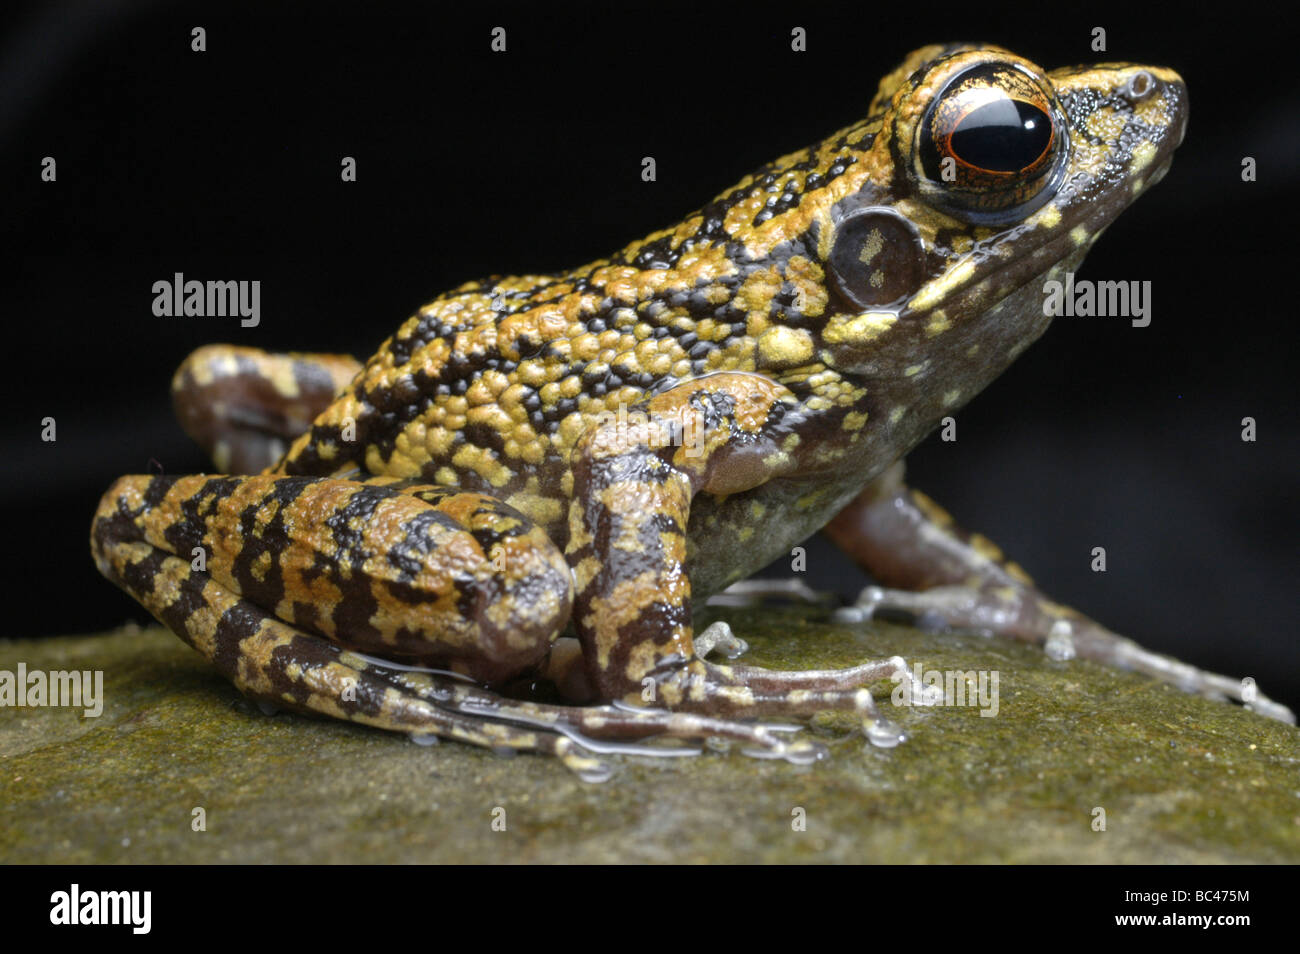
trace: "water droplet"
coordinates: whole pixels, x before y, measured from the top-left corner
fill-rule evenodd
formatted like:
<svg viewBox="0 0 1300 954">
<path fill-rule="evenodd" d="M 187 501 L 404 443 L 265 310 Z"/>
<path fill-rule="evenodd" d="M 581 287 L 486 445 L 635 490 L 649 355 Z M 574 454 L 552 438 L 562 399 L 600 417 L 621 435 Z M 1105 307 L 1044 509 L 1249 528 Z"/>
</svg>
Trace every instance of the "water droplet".
<svg viewBox="0 0 1300 954">
<path fill-rule="evenodd" d="M 1076 657 L 1076 650 L 1073 639 L 1072 628 L 1069 622 L 1064 620 L 1057 620 L 1052 626 L 1044 646 L 1044 650 L 1048 657 L 1057 661 L 1067 661 Z"/>
<path fill-rule="evenodd" d="M 829 750 L 822 743 L 811 741 L 806 741 L 793 744 L 787 747 L 785 755 L 786 762 L 796 765 L 808 765 L 829 758 Z"/>
<path fill-rule="evenodd" d="M 592 767 L 583 769 L 577 772 L 579 778 L 584 782 L 596 784 L 602 783 L 608 780 L 612 777 L 613 771 L 611 767 L 604 763 L 596 762 Z"/>
<path fill-rule="evenodd" d="M 892 748 L 906 740 L 906 735 L 897 725 L 886 719 L 877 718 L 864 723 L 864 733 L 871 744 L 880 748 Z"/>
<path fill-rule="evenodd" d="M 409 737 L 412 742 L 418 745 L 426 747 L 430 747 L 438 745 L 440 740 L 436 734 L 430 733 L 424 734 L 411 734 Z"/>
</svg>

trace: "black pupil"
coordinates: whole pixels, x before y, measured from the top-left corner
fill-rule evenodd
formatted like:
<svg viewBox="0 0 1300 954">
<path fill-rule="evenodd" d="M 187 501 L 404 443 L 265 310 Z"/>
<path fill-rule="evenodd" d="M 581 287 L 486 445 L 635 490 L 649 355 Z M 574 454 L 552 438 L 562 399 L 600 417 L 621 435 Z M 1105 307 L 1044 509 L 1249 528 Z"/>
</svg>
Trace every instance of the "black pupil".
<svg viewBox="0 0 1300 954">
<path fill-rule="evenodd" d="M 950 139 L 951 151 L 962 160 L 979 169 L 997 172 L 1014 172 L 1024 169 L 1040 158 L 1051 140 L 1051 120 L 1042 110 L 1031 104 L 1009 99 L 1000 99 L 979 107 L 963 118 Z"/>
</svg>

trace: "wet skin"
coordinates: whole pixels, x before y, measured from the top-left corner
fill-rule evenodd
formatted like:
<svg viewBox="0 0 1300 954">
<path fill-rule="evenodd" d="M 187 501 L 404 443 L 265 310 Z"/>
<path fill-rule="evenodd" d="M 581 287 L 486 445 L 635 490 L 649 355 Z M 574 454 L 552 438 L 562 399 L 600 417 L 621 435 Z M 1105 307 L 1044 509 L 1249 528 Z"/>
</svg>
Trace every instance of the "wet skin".
<svg viewBox="0 0 1300 954">
<path fill-rule="evenodd" d="M 840 671 L 778 672 L 705 660 L 710 651 L 743 648 L 724 625 L 696 634 L 692 607 L 823 529 L 885 587 L 866 590 L 856 612 L 903 611 L 940 625 L 988 630 L 1134 670 L 1213 696 L 1242 698 L 1242 684 L 1153 654 L 1039 593 L 1025 572 L 902 481 L 902 458 L 1045 332 L 1044 284 L 1075 270 L 1104 228 L 1166 172 L 1186 127 L 1187 103 L 1183 81 L 1169 69 L 1118 64 L 1045 71 L 999 47 L 923 47 L 883 80 L 864 120 L 764 166 L 677 224 L 570 272 L 471 281 L 422 307 L 362 366 L 344 356 L 271 354 L 227 345 L 200 349 L 178 370 L 173 387 L 181 422 L 233 476 L 123 477 L 104 494 L 91 531 L 97 566 L 253 698 L 427 738 L 446 737 L 488 747 L 551 752 L 591 780 L 606 773 L 596 754 L 649 737 L 741 739 L 748 752 L 806 762 L 822 754 L 817 744 L 750 717 L 799 717 L 834 708 L 858 712 L 871 740 L 886 746 L 900 739 L 864 687 L 904 669 L 898 657 Z M 501 689 L 541 675 L 575 705 L 554 705 L 502 695 Z M 1260 696 L 1247 701 L 1263 713 L 1286 719 L 1291 713 Z"/>
</svg>

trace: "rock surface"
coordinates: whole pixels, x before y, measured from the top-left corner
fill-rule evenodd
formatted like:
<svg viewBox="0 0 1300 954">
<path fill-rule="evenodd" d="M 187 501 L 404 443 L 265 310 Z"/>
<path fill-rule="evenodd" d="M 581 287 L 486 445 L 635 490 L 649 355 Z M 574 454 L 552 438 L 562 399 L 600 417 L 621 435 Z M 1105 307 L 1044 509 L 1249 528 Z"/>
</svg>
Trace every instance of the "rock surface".
<svg viewBox="0 0 1300 954">
<path fill-rule="evenodd" d="M 603 785 L 585 784 L 550 759 L 527 755 L 510 759 L 449 742 L 430 749 L 373 729 L 287 714 L 264 716 L 165 630 L 129 628 L 103 636 L 0 642 L 0 668 L 103 670 L 105 701 L 98 719 L 69 708 L 0 708 L 0 861 L 13 862 L 1209 862 L 1300 862 L 1300 731 L 1228 705 L 1194 698 L 1142 678 L 1078 662 L 1056 663 L 1034 648 L 971 636 L 925 634 L 899 626 L 830 624 L 818 610 L 727 611 L 726 617 L 752 645 L 745 662 L 784 668 L 830 668 L 897 653 L 929 670 L 997 670 L 999 711 L 986 719 L 977 707 L 892 708 L 887 682 L 875 692 L 911 738 L 893 750 L 870 747 L 846 716 L 820 716 L 809 730 L 829 745 L 830 759 L 804 767 L 713 752 L 688 760 L 615 759 L 615 775 Z M 191 830 L 196 808 L 204 810 L 206 831 Z M 1105 810 L 1105 831 L 1093 830 L 1098 808 Z"/>
</svg>

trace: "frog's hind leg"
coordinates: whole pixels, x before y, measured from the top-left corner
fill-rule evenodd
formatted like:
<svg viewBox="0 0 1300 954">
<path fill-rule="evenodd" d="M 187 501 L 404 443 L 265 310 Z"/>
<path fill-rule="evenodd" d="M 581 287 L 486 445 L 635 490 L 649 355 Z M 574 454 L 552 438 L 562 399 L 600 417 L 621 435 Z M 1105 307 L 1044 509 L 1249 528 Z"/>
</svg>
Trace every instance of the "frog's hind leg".
<svg viewBox="0 0 1300 954">
<path fill-rule="evenodd" d="M 311 628 L 357 643 L 386 638 L 408 648 L 420 639 L 450 649 L 465 641 L 477 642 L 480 652 L 453 663 L 471 674 L 510 672 L 540 661 L 568 614 L 568 570 L 558 552 L 533 553 L 537 530 L 529 525 L 510 527 L 508 509 L 489 498 L 380 480 L 370 482 L 274 477 L 210 478 L 125 477 L 105 494 L 92 527 L 92 549 L 99 569 L 208 660 L 240 690 L 255 699 L 416 736 L 434 735 L 495 749 L 541 751 L 555 755 L 585 777 L 600 778 L 600 762 L 567 737 L 439 704 L 451 694 L 443 687 L 424 692 L 404 685 Z M 439 617 L 433 606 L 441 600 L 451 609 L 492 596 L 494 568 L 473 534 L 489 530 L 513 564 L 514 579 L 535 596 L 523 621 L 498 600 L 501 631 L 466 620 L 460 632 L 418 633 L 415 621 L 385 626 L 401 601 L 427 619 Z M 450 559 L 446 569 L 412 564 L 441 552 Z M 328 567 L 313 559 L 333 547 Z M 423 498 L 432 496 L 444 505 L 440 510 Z"/>
<path fill-rule="evenodd" d="M 444 708 L 422 694 L 401 690 L 363 662 L 359 667 L 352 654 L 319 637 L 296 630 L 192 570 L 189 563 L 142 544 L 116 544 L 105 551 L 122 583 L 158 618 L 193 647 L 246 696 L 284 708 L 351 721 L 420 738 L 432 735 L 495 750 L 536 751 L 557 756 L 579 774 L 592 775 L 603 772 L 600 762 L 566 737 L 543 731 L 528 731 L 507 723 Z"/>
<path fill-rule="evenodd" d="M 882 475 L 825 528 L 832 539 L 874 577 L 892 588 L 868 587 L 855 606 L 842 614 L 847 620 L 899 612 L 923 624 L 990 632 L 1044 645 L 1049 655 L 1062 660 L 1078 656 L 1118 668 L 1140 672 L 1191 693 L 1218 699 L 1233 699 L 1270 718 L 1294 724 L 1295 716 L 1288 708 L 1264 696 L 1250 681 L 1214 674 L 1144 648 L 1070 608 L 1049 600 L 1018 565 L 1007 560 L 989 539 L 960 530 L 949 515 L 927 497 L 903 484 L 901 462 Z"/>
<path fill-rule="evenodd" d="M 211 345 L 200 348 L 188 356 L 175 373 L 172 384 L 174 410 L 183 428 L 207 453 L 220 473 L 258 474 L 277 462 L 292 441 L 307 430 L 316 416 L 327 407 L 362 367 L 354 358 L 345 355 L 265 352 L 259 349 L 228 345 Z"/>
<path fill-rule="evenodd" d="M 124 477 L 104 496 L 92 530 L 92 546 L 99 569 L 196 650 L 248 697 L 280 707 L 338 718 L 422 738 L 437 736 L 498 750 L 536 751 L 555 755 L 586 780 L 599 781 L 608 774 L 597 754 L 692 755 L 695 749 L 639 746 L 635 741 L 652 736 L 698 741 L 719 737 L 739 741 L 751 755 L 808 763 L 825 752 L 817 742 L 788 738 L 787 727 L 726 721 L 656 709 L 636 710 L 611 706 L 553 706 L 504 698 L 465 675 L 391 663 L 343 647 L 276 616 L 236 591 L 236 584 L 253 582 L 230 562 L 218 535 L 239 530 L 223 513 L 242 513 L 267 545 L 276 543 L 273 510 L 292 522 L 318 508 L 341 515 L 347 507 L 323 507 L 327 497 L 341 493 L 353 500 L 367 486 L 383 501 L 433 509 L 471 531 L 492 535 L 507 546 L 502 565 L 513 565 L 520 591 L 531 596 L 527 606 L 516 604 L 539 630 L 521 633 L 523 620 L 501 618 L 510 630 L 544 651 L 550 632 L 559 632 L 567 605 L 567 566 L 529 565 L 528 547 L 539 545 L 538 539 L 511 540 L 511 514 L 495 499 L 422 485 L 405 485 L 381 479 L 361 482 L 263 476 L 246 478 Z M 536 659 L 489 652 L 494 640 L 475 637 L 486 655 L 499 663 L 469 661 L 461 667 L 482 677 L 520 670 Z M 209 553 L 204 570 L 175 554 L 194 538 Z M 265 562 L 264 584 L 286 563 L 291 546 Z M 471 542 L 455 530 L 442 547 L 466 549 Z M 371 511 L 365 524 L 386 524 L 394 515 Z M 473 604 L 471 584 L 460 580 L 461 598 Z M 281 570 L 280 588 L 294 589 L 292 574 Z M 459 572 L 473 564 L 463 551 L 455 557 Z M 365 540 L 353 541 L 355 558 L 368 549 Z M 489 602 L 504 614 L 509 604 L 497 597 Z M 322 585 L 315 597 L 319 601 L 329 588 Z M 547 578 L 554 569 L 562 579 Z"/>
</svg>

